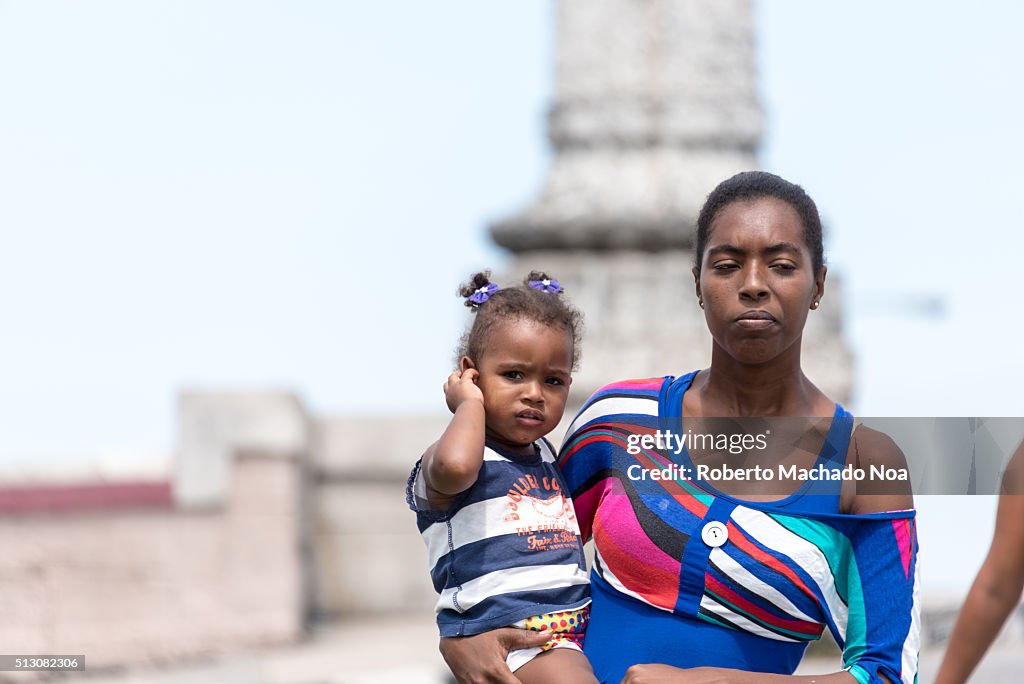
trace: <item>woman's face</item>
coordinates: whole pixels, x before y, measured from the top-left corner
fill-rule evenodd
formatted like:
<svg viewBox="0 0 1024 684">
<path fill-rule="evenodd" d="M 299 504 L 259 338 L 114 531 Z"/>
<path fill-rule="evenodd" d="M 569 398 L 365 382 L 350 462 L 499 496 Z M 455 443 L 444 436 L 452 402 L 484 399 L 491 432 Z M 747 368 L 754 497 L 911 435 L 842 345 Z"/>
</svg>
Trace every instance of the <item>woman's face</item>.
<svg viewBox="0 0 1024 684">
<path fill-rule="evenodd" d="M 740 363 L 759 364 L 776 358 L 800 340 L 809 310 L 824 293 L 825 268 L 816 276 L 800 217 L 791 205 L 775 198 L 734 201 L 720 209 L 710 224 L 710 233 L 699 271 L 694 270 L 698 299 L 703 301 L 706 320 L 715 343 Z"/>
</svg>

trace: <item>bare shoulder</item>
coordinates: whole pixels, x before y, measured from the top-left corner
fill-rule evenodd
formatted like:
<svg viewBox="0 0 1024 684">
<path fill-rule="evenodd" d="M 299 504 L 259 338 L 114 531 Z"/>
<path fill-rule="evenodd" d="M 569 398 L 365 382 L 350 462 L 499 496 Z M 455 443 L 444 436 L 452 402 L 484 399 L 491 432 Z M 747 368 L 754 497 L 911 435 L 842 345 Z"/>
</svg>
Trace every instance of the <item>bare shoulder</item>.
<svg viewBox="0 0 1024 684">
<path fill-rule="evenodd" d="M 860 425 L 855 430 L 851 437 L 847 463 L 864 473 L 865 477 L 843 494 L 843 511 L 853 513 L 871 513 L 887 511 L 912 509 L 914 505 L 909 470 L 905 456 L 899 446 L 885 433 Z"/>
<path fill-rule="evenodd" d="M 860 424 L 854 431 L 851 437 L 851 449 L 855 465 L 862 468 L 866 468 L 872 465 L 879 467 L 906 468 L 906 458 L 902 451 L 893 439 L 887 434 Z"/>
</svg>

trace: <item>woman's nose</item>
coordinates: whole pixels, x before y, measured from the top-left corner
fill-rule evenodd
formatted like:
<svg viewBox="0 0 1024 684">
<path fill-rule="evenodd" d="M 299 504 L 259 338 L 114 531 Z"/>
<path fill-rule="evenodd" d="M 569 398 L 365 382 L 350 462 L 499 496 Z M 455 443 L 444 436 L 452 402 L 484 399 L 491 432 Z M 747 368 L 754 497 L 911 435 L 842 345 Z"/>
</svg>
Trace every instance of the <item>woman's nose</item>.
<svg viewBox="0 0 1024 684">
<path fill-rule="evenodd" d="M 741 297 L 758 300 L 768 296 L 768 291 L 766 285 L 766 280 L 761 268 L 755 266 L 751 266 L 745 270 L 740 292 Z"/>
</svg>

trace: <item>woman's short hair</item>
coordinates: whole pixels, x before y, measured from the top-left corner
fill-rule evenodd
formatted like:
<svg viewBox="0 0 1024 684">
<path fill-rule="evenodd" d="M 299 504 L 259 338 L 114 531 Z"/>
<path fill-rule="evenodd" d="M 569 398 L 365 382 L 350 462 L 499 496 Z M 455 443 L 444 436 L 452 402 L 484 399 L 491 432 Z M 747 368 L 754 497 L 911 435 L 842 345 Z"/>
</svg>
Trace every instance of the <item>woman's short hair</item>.
<svg viewBox="0 0 1024 684">
<path fill-rule="evenodd" d="M 812 255 L 813 273 L 818 276 L 824 266 L 823 233 L 819 213 L 815 203 L 801 186 L 790 182 L 774 174 L 763 171 L 749 171 L 739 173 L 720 183 L 708 196 L 698 216 L 695 252 L 696 270 L 700 271 L 704 252 L 710 235 L 711 224 L 721 209 L 734 202 L 754 200 L 764 198 L 775 198 L 788 204 L 798 213 L 803 226 L 805 242 Z"/>
</svg>

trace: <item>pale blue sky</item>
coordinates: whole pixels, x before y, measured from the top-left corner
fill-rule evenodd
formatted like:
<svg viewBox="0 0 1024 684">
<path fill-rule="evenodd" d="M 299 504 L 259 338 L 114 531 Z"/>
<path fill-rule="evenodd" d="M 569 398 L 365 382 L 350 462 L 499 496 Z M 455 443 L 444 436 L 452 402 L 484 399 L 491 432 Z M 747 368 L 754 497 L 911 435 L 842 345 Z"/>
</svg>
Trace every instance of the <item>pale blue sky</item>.
<svg viewBox="0 0 1024 684">
<path fill-rule="evenodd" d="M 471 269 L 501 265 L 502 255 L 487 242 L 485 224 L 525 205 L 542 184 L 549 155 L 542 125 L 553 87 L 553 5 L 548 0 L 377 2 L 0 2 L 0 284 L 5 322 L 0 355 L 0 460 L 8 462 L 170 452 L 174 445 L 175 397 L 182 388 L 283 388 L 295 390 L 315 413 L 441 411 L 437 392 L 464 318 L 453 288 Z M 761 165 L 806 186 L 830 225 L 831 270 L 846 282 L 848 337 L 858 358 L 856 410 L 875 415 L 1024 415 L 1017 288 L 1024 237 L 1021 71 L 1024 6 L 1009 2 L 756 2 L 761 90 L 767 119 Z M 946 314 L 940 319 L 917 316 L 891 303 L 920 296 L 943 298 Z"/>
</svg>

